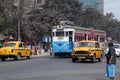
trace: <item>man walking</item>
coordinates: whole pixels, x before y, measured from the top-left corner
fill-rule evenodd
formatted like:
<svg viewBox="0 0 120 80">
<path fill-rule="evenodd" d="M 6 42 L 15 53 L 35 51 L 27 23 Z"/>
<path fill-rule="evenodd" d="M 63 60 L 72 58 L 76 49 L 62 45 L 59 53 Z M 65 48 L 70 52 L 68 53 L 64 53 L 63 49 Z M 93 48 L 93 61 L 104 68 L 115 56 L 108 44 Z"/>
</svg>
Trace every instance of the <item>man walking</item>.
<svg viewBox="0 0 120 80">
<path fill-rule="evenodd" d="M 113 46 L 112 39 L 110 38 L 109 37 L 107 41 L 109 48 L 108 53 L 106 55 L 106 77 L 110 78 L 107 80 L 116 80 L 115 76 L 116 64 L 116 59 L 115 50 Z"/>
</svg>

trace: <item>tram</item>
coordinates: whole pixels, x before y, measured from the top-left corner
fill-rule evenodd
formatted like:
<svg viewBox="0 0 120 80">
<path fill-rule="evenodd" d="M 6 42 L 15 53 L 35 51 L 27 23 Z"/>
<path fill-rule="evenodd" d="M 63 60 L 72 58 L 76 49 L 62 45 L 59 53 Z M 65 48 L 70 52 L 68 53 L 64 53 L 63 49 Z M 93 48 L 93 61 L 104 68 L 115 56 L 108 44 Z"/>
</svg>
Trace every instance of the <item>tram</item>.
<svg viewBox="0 0 120 80">
<path fill-rule="evenodd" d="M 61 57 L 61 56 L 63 57 L 67 55 L 71 55 L 73 48 L 77 46 L 77 42 L 83 40 L 92 40 L 90 39 L 95 40 L 101 42 L 105 42 L 106 36 L 106 32 L 101 30 L 95 30 L 92 28 L 87 28 L 76 26 L 75 26 L 73 22 L 69 21 L 61 21 L 60 24 L 61 25 L 53 26 L 52 33 L 52 54 L 54 54 L 54 56 L 58 56 Z"/>
</svg>

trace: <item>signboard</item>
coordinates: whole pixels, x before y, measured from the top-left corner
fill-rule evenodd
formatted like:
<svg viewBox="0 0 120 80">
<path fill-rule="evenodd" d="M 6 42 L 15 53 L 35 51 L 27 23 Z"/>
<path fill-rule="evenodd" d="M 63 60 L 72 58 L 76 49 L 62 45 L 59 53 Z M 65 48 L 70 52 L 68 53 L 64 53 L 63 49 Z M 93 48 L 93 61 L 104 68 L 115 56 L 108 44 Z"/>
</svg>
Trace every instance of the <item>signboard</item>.
<svg viewBox="0 0 120 80">
<path fill-rule="evenodd" d="M 9 38 L 11 40 L 13 40 L 14 39 L 12 35 L 10 35 Z"/>
<path fill-rule="evenodd" d="M 45 42 L 51 42 L 51 37 L 44 37 L 42 41 Z"/>
</svg>

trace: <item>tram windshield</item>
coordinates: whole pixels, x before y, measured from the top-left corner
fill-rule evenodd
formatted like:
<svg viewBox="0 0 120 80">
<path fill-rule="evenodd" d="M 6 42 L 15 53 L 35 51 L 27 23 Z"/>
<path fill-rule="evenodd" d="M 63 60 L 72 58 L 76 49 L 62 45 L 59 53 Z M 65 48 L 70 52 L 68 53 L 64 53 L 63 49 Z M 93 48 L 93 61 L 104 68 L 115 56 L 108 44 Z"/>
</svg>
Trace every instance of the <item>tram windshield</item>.
<svg viewBox="0 0 120 80">
<path fill-rule="evenodd" d="M 80 42 L 79 45 L 79 47 L 94 47 L 94 43 L 90 42 Z"/>
<path fill-rule="evenodd" d="M 60 32 L 56 32 L 56 36 L 60 37 L 61 35 L 61 37 L 64 36 L 64 31 L 58 31 Z"/>
</svg>

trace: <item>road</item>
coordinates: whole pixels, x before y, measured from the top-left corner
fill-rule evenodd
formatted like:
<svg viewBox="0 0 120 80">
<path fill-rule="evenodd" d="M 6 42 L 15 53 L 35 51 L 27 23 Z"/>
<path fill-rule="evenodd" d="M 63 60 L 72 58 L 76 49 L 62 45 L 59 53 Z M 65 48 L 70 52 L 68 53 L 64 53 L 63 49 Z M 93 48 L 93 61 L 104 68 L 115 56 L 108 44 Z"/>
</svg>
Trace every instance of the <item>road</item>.
<svg viewBox="0 0 120 80">
<path fill-rule="evenodd" d="M 105 76 L 104 77 L 105 67 L 105 59 L 104 57 L 102 62 L 91 63 L 90 61 L 84 62 L 82 62 L 72 63 L 71 58 L 56 58 L 52 56 L 46 55 L 47 56 L 42 56 L 34 57 L 30 60 L 22 59 L 19 61 L 8 60 L 4 62 L 1 62 L 0 60 L 0 80 L 107 80 Z M 117 59 L 117 69 L 116 73 L 117 79 L 118 80 L 120 79 L 120 60 L 118 57 Z"/>
</svg>

